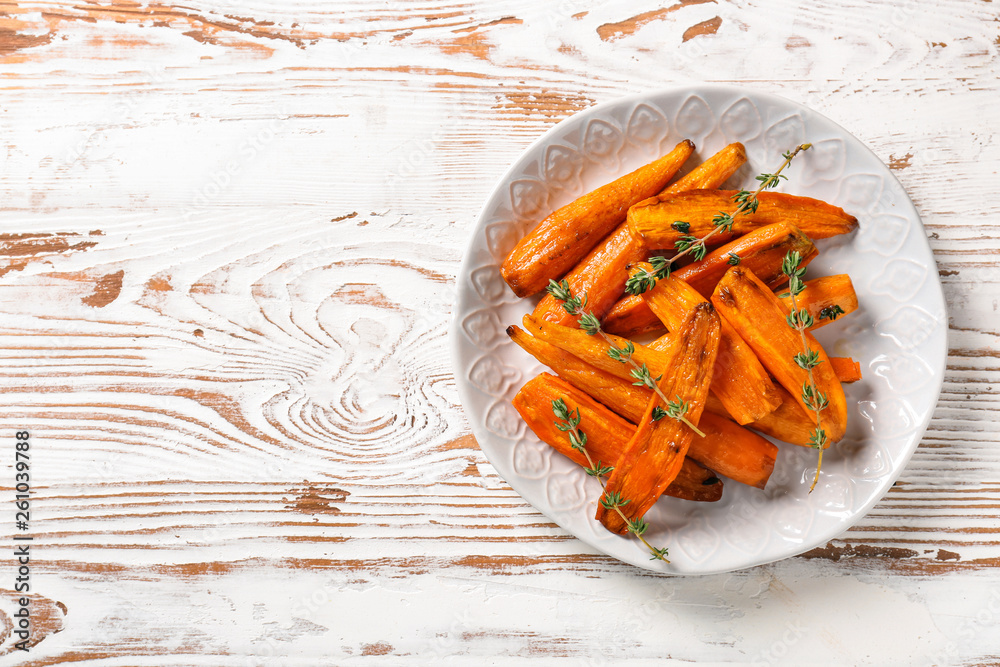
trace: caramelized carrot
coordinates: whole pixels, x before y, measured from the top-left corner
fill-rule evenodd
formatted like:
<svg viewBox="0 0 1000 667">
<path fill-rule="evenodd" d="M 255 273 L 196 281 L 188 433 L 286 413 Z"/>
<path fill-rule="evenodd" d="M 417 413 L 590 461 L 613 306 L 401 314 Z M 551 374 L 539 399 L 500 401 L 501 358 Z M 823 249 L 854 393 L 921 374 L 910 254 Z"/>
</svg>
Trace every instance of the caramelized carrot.
<svg viewBox="0 0 1000 667">
<path fill-rule="evenodd" d="M 628 213 L 628 223 L 632 233 L 650 248 L 673 248 L 676 241 L 684 234 L 672 225 L 677 221 L 687 222 L 690 226 L 689 234 L 699 238 L 714 230 L 713 218 L 721 211 L 733 211 L 736 207 L 733 198 L 737 191 L 703 190 L 692 190 L 687 192 L 658 197 L 656 203 L 632 207 Z M 717 246 L 765 225 L 781 222 L 792 224 L 812 239 L 821 239 L 852 231 L 857 225 L 857 219 L 840 208 L 816 199 L 774 192 L 763 192 L 758 195 L 759 205 L 756 212 L 737 216 L 731 231 L 715 234 L 708 243 Z"/>
<path fill-rule="evenodd" d="M 571 353 L 590 364 L 613 375 L 627 380 L 631 378 L 632 365 L 613 359 L 608 353 L 612 346 L 622 349 L 628 344 L 632 344 L 634 348 L 631 359 L 639 366 L 647 366 L 654 377 L 664 372 L 668 358 L 666 354 L 616 336 L 608 336 L 607 341 L 604 337 L 596 335 L 592 336 L 580 329 L 538 320 L 529 314 L 524 316 L 523 323 L 526 329 L 533 335 L 562 349 Z"/>
<path fill-rule="evenodd" d="M 508 326 L 507 335 L 517 344 L 540 362 L 550 368 L 561 378 L 580 390 L 584 391 L 632 423 L 639 422 L 652 395 L 651 391 L 633 385 L 631 379 L 625 379 L 601 370 L 583 361 L 573 354 L 533 336 L 515 326 Z"/>
<path fill-rule="evenodd" d="M 572 268 L 603 238 L 625 219 L 629 207 L 649 197 L 662 189 L 694 151 L 693 143 L 686 140 L 680 143 L 667 155 L 585 195 L 550 214 L 518 242 L 501 266 L 501 274 L 514 293 L 521 297 L 529 296 L 543 290 L 551 279 L 559 279 Z"/>
<path fill-rule="evenodd" d="M 758 420 L 778 407 L 781 401 L 770 378 L 753 351 L 727 321 L 722 321 L 719 348 L 711 382 L 711 390 L 719 399 L 738 424 L 746 424 Z M 706 302 L 705 298 L 692 287 L 674 274 L 658 281 L 656 285 L 641 296 L 650 309 L 669 330 L 676 330 L 682 323 L 683 314 L 693 309 L 695 305 Z M 650 265 L 643 263 L 633 267 L 633 272 L 653 270 Z"/>
<path fill-rule="evenodd" d="M 812 413 L 807 413 L 784 388 L 779 385 L 775 387 L 782 402 L 775 411 L 746 426 L 781 441 L 800 446 L 811 446 L 810 440 L 816 425 Z M 842 384 L 861 380 L 860 364 L 848 358 L 830 357 L 828 361 Z M 706 411 L 721 417 L 729 417 L 727 410 L 717 398 L 710 394 L 706 406 Z M 829 440 L 825 448 L 829 447 Z"/>
<path fill-rule="evenodd" d="M 802 446 L 810 446 L 810 438 L 815 426 L 815 420 L 800 407 L 786 390 L 779 385 L 776 389 L 783 400 L 778 409 L 746 427 L 787 443 Z M 706 404 L 706 414 L 710 413 L 725 418 L 730 417 L 721 403 L 717 398 L 710 394 Z"/>
<path fill-rule="evenodd" d="M 650 401 L 633 437 L 615 464 L 615 469 L 609 478 L 596 516 L 611 532 L 624 533 L 630 527 L 616 510 L 607 508 L 606 504 L 615 496 L 628 503 L 618 506 L 628 521 L 639 520 L 677 475 L 695 434 L 688 425 L 677 419 L 666 416 L 654 421 L 654 408 L 661 407 L 657 396 Z M 668 353 L 668 362 L 658 383 L 659 390 L 668 398 L 687 404 L 685 417 L 696 425 L 700 419 L 708 393 L 708 388 L 717 352 L 720 333 L 719 319 L 710 303 L 704 303 L 697 306 L 677 332 L 676 341 Z"/>
<path fill-rule="evenodd" d="M 690 190 L 703 189 L 714 189 L 719 187 L 741 167 L 745 164 L 747 157 L 744 145 L 738 141 L 726 146 L 665 189 L 662 194 L 674 194 Z M 644 201 L 636 205 L 644 205 Z"/>
<path fill-rule="evenodd" d="M 808 373 L 796 364 L 794 357 L 803 351 L 802 340 L 798 332 L 791 328 L 786 321 L 786 312 L 779 298 L 746 267 L 737 266 L 730 269 L 720 281 L 711 300 L 723 316 L 752 348 L 763 365 L 805 411 L 810 412 L 802 396 L 802 387 L 808 380 Z M 837 442 L 846 430 L 847 408 L 844 392 L 824 350 L 812 335 L 806 331 L 805 336 L 809 349 L 818 354 L 821 363 L 812 370 L 818 391 L 827 396 L 830 405 L 820 413 L 821 425 L 830 441 Z"/>
<path fill-rule="evenodd" d="M 860 363 L 850 358 L 844 357 L 830 357 L 829 361 L 837 377 L 841 383 L 853 383 L 861 380 L 862 378 Z"/>
<path fill-rule="evenodd" d="M 581 419 L 579 429 L 586 434 L 586 449 L 594 464 L 609 465 L 616 461 L 624 446 L 634 434 L 635 426 L 620 417 L 579 389 L 547 373 L 542 373 L 524 385 L 513 400 L 513 404 L 529 427 L 540 439 L 579 465 L 589 469 L 591 464 L 584 453 L 572 447 L 566 433 L 558 428 L 553 417 L 553 401 L 563 399 L 571 413 L 577 411 Z M 664 491 L 664 495 L 695 501 L 713 502 L 722 497 L 723 485 L 713 472 L 688 459 L 683 465 L 682 472 Z"/>
<path fill-rule="evenodd" d="M 704 438 L 694 437 L 686 455 L 720 474 L 745 484 L 763 489 L 772 473 L 779 449 L 774 444 L 729 420 L 706 411 L 702 415 L 698 425 L 705 434 Z"/>
<path fill-rule="evenodd" d="M 787 223 L 776 223 L 755 230 L 711 252 L 702 260 L 676 270 L 673 274 L 688 283 L 704 297 L 709 298 L 719 280 L 730 266 L 733 255 L 740 257 L 740 265 L 750 268 L 753 272 L 772 288 L 777 288 L 787 283 L 787 277 L 781 271 L 781 264 L 784 257 L 790 251 L 797 251 L 802 258 L 802 266 L 806 265 L 818 255 L 813 242 L 797 228 Z M 661 327 L 660 321 L 647 307 L 640 296 L 627 296 L 616 303 L 605 316 L 602 324 L 606 331 L 628 337 L 656 330 Z"/>
<path fill-rule="evenodd" d="M 811 330 L 824 326 L 835 320 L 840 315 L 846 315 L 858 309 L 858 300 L 850 277 L 846 273 L 812 279 L 804 282 L 805 289 L 797 296 L 797 302 L 800 309 L 804 307 L 815 320 Z M 790 302 L 787 298 L 788 289 L 777 293 L 787 313 L 791 310 Z"/>
<path fill-rule="evenodd" d="M 512 326 L 506 331 L 512 340 L 556 373 L 559 378 L 613 411 L 629 423 L 629 440 L 653 395 L 651 390 L 633 385 L 630 381 L 605 373 L 557 347 L 533 337 L 517 327 Z M 764 471 L 772 467 L 774 457 L 770 448 L 762 444 L 760 437 L 726 419 L 704 413 L 699 426 L 707 437 L 693 439 L 688 453 L 689 457 L 737 482 L 754 486 L 760 486 Z M 719 415 L 727 415 L 721 404 L 710 395 L 706 407 Z M 725 421 L 730 427 L 714 425 L 716 421 Z M 601 460 L 608 464 L 615 461 L 602 455 Z"/>
<path fill-rule="evenodd" d="M 588 309 L 600 319 L 606 312 L 624 292 L 628 265 L 645 259 L 648 253 L 642 244 L 634 240 L 626 224 L 622 223 L 612 234 L 594 248 L 583 261 L 564 277 L 574 295 L 586 293 L 588 301 Z M 561 302 L 547 293 L 534 308 L 533 315 L 541 319 L 561 324 L 573 324 L 575 317 L 566 312 Z"/>
<path fill-rule="evenodd" d="M 663 330 L 663 324 L 653 313 L 639 295 L 626 295 L 614 304 L 602 320 L 602 329 L 610 333 L 629 338 L 634 338 L 645 334 Z"/>
<path fill-rule="evenodd" d="M 570 384 L 588 394 L 630 422 L 638 424 L 653 394 L 646 388 L 634 386 L 630 380 L 601 371 L 572 354 L 532 336 L 515 326 L 509 326 L 507 332 L 512 340 Z M 815 422 L 780 385 L 775 388 L 782 401 L 775 411 L 746 426 L 782 441 L 807 447 Z M 721 417 L 732 418 L 719 399 L 710 393 L 705 410 Z M 735 481 L 744 481 L 730 474 L 726 474 Z"/>
<path fill-rule="evenodd" d="M 648 253 L 644 246 L 633 238 L 626 223 L 622 222 L 610 235 L 591 250 L 589 254 L 564 277 L 574 295 L 587 293 L 588 308 L 597 318 L 602 318 L 624 291 L 628 264 L 644 260 Z M 667 188 L 664 192 L 673 193 L 694 189 L 715 188 L 720 186 L 746 162 L 745 148 L 739 142 L 727 146 Z M 545 295 L 533 310 L 534 317 L 561 324 L 574 324 L 574 317 L 562 309 L 562 303 L 550 295 Z"/>
<path fill-rule="evenodd" d="M 810 238 L 793 225 L 783 221 L 758 228 L 708 254 L 704 259 L 677 270 L 674 275 L 688 283 L 700 294 L 707 299 L 711 296 L 717 283 L 732 265 L 734 255 L 739 258 L 739 264 L 750 269 L 772 289 L 785 285 L 788 279 L 781 271 L 781 264 L 784 257 L 790 251 L 798 251 L 804 267 L 818 255 L 818 251 Z"/>
</svg>

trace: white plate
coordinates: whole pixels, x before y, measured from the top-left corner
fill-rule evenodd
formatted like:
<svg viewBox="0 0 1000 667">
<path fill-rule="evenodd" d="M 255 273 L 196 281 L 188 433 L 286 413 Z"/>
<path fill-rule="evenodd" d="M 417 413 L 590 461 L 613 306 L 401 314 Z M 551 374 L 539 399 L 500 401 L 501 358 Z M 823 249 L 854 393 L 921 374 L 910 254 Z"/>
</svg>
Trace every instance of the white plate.
<svg viewBox="0 0 1000 667">
<path fill-rule="evenodd" d="M 936 267 L 919 217 L 903 189 L 883 163 L 857 139 L 822 115 L 782 98 L 731 86 L 702 85 L 633 96 L 592 107 L 559 123 L 527 149 L 500 180 L 483 207 L 458 278 L 458 299 L 452 329 L 454 360 L 460 395 L 479 445 L 500 474 L 524 498 L 558 525 L 600 551 L 637 566 L 664 573 L 703 574 L 724 572 L 782 559 L 824 544 L 857 522 L 889 489 L 916 448 L 928 424 L 940 391 L 946 358 L 946 311 Z M 663 497 L 647 515 L 650 543 L 669 547 L 670 565 L 652 560 L 636 539 L 609 534 L 594 518 L 600 485 L 529 432 L 510 403 L 518 388 L 543 368 L 507 338 L 504 329 L 533 308 L 535 300 L 518 300 L 502 281 L 497 267 L 519 238 L 542 217 L 584 193 L 663 155 L 684 137 L 694 140 L 702 159 L 734 140 L 746 144 L 750 165 L 738 174 L 748 186 L 756 173 L 773 171 L 781 163 L 781 153 L 808 140 L 814 147 L 795 159 L 780 190 L 833 202 L 860 218 L 857 232 L 818 242 L 821 254 L 809 267 L 808 278 L 835 273 L 850 273 L 859 296 L 859 311 L 817 332 L 827 352 L 860 360 L 865 380 L 846 387 L 850 420 L 846 437 L 826 453 L 819 486 L 808 494 L 816 460 L 813 450 L 783 444 L 774 472 L 764 492 L 728 481 L 721 502 L 704 504 Z"/>
</svg>

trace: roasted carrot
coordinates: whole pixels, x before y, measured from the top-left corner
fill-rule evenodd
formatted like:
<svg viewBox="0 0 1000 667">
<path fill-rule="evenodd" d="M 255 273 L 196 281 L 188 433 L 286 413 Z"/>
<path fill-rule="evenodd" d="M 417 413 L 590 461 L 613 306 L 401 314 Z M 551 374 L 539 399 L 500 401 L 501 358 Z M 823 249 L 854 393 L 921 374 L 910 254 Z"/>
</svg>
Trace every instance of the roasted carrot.
<svg viewBox="0 0 1000 667">
<path fill-rule="evenodd" d="M 812 279 L 804 282 L 805 289 L 797 296 L 797 302 L 800 309 L 804 307 L 815 320 L 811 330 L 824 326 L 835 320 L 840 315 L 846 315 L 858 309 L 858 300 L 850 277 L 846 273 Z M 790 302 L 787 297 L 788 293 L 787 289 L 777 293 L 787 313 L 791 310 Z"/>
<path fill-rule="evenodd" d="M 742 265 L 750 268 L 772 289 L 785 285 L 788 279 L 781 271 L 781 264 L 784 257 L 790 251 L 799 252 L 804 267 L 818 255 L 818 251 L 810 238 L 793 225 L 783 221 L 758 228 L 708 254 L 704 259 L 677 270 L 674 274 L 689 284 L 706 299 L 710 297 L 719 280 L 732 265 L 735 256 Z"/>
<path fill-rule="evenodd" d="M 747 157 L 744 145 L 738 141 L 726 146 L 665 189 L 662 194 L 674 194 L 691 190 L 702 189 L 714 189 L 719 187 L 741 167 L 745 164 Z"/>
<path fill-rule="evenodd" d="M 612 465 L 634 433 L 636 427 L 617 415 L 582 391 L 558 378 L 546 373 L 542 373 L 524 385 L 513 400 L 513 404 L 529 427 L 540 439 L 579 465 L 589 469 L 591 464 L 584 453 L 573 448 L 565 432 L 558 429 L 553 417 L 553 401 L 563 399 L 571 413 L 577 411 L 581 419 L 580 430 L 587 435 L 586 448 L 594 464 Z M 713 472 L 691 460 L 686 460 L 681 473 L 664 491 L 664 495 L 690 500 L 709 502 L 718 501 L 722 494 L 723 485 Z"/>
<path fill-rule="evenodd" d="M 746 427 L 787 443 L 802 446 L 810 446 L 810 440 L 812 433 L 816 426 L 815 421 L 792 397 L 784 388 L 779 385 L 777 391 L 783 400 L 780 406 L 773 412 Z M 727 413 L 719 400 L 710 394 L 706 406 L 706 414 L 710 413 L 722 417 L 729 417 Z"/>
<path fill-rule="evenodd" d="M 661 407 L 658 396 L 650 401 L 633 437 L 615 464 L 615 469 L 609 478 L 596 517 L 612 532 L 623 533 L 628 531 L 629 525 L 616 510 L 606 506 L 617 498 L 621 500 L 617 507 L 630 523 L 639 520 L 677 475 L 695 434 L 691 427 L 678 419 L 666 416 L 654 421 L 654 408 Z M 672 401 L 676 400 L 686 406 L 684 417 L 696 425 L 700 419 L 708 393 L 709 383 L 717 352 L 720 333 L 719 319 L 710 303 L 704 303 L 697 306 L 677 332 L 676 343 L 668 353 L 668 362 L 658 382 L 659 390 Z"/>
<path fill-rule="evenodd" d="M 723 481 L 717 477 L 716 473 L 699 463 L 695 459 L 685 458 L 677 475 L 662 494 L 681 499 L 703 502 L 716 502 L 721 498 L 724 487 Z"/>
<path fill-rule="evenodd" d="M 652 394 L 651 391 L 633 385 L 631 380 L 619 377 L 601 370 L 585 362 L 573 354 L 533 336 L 515 326 L 508 326 L 507 331 L 508 336 L 523 349 L 552 370 L 561 378 L 580 390 L 584 391 L 632 423 L 637 423 L 641 418 Z"/>
<path fill-rule="evenodd" d="M 775 411 L 746 426 L 781 441 L 802 446 L 811 446 L 810 439 L 816 426 L 814 416 L 803 409 L 784 388 L 779 385 L 775 387 L 782 402 Z M 829 357 L 830 364 L 841 383 L 849 383 L 861 380 L 860 364 L 849 358 Z M 706 406 L 706 414 L 711 413 L 718 416 L 730 418 L 729 414 L 718 398 L 710 394 Z M 633 406 L 639 401 L 637 396 L 632 402 Z"/>
<path fill-rule="evenodd" d="M 806 265 L 818 255 L 815 246 L 799 229 L 787 223 L 776 223 L 753 231 L 709 253 L 703 260 L 676 270 L 673 274 L 688 283 L 704 297 L 709 298 L 719 280 L 730 266 L 733 256 L 739 257 L 740 265 L 750 268 L 753 272 L 772 288 L 777 288 L 787 283 L 787 277 L 781 271 L 782 258 L 790 251 L 797 251 L 802 258 L 802 265 Z M 606 331 L 628 337 L 657 330 L 661 326 L 659 320 L 647 307 L 640 296 L 628 296 L 616 303 L 603 319 L 603 327 Z"/>
<path fill-rule="evenodd" d="M 622 223 L 612 234 L 602 241 L 571 271 L 564 278 L 574 295 L 587 293 L 588 310 L 601 318 L 623 293 L 627 276 L 626 271 L 628 265 L 645 259 L 648 254 L 644 246 L 633 238 L 626 224 Z M 544 320 L 562 324 L 571 324 L 576 318 L 566 312 L 561 302 L 547 293 L 534 308 L 533 315 Z"/>
<path fill-rule="evenodd" d="M 862 378 L 860 363 L 848 357 L 830 357 L 829 361 L 837 377 L 841 383 L 853 383 L 861 380 Z"/>
<path fill-rule="evenodd" d="M 804 383 L 808 382 L 808 373 L 793 361 L 796 355 L 803 352 L 802 340 L 798 332 L 791 328 L 786 321 L 786 312 L 777 296 L 747 268 L 736 265 L 726 273 L 718 285 L 712 299 L 719 312 L 752 348 L 764 366 L 804 410 L 810 411 L 802 396 Z M 805 336 L 809 348 L 818 355 L 821 363 L 812 370 L 818 392 L 827 396 L 829 404 L 820 414 L 821 425 L 830 441 L 837 442 L 846 430 L 847 408 L 844 392 L 824 350 L 812 335 L 806 331 Z"/>
<path fill-rule="evenodd" d="M 592 336 L 578 328 L 538 320 L 529 314 L 523 317 L 523 324 L 531 334 L 564 350 L 573 354 L 590 364 L 613 375 L 625 379 L 631 379 L 632 366 L 614 359 L 608 353 L 612 346 L 622 349 L 631 341 L 615 336 L 604 337 L 596 335 Z M 664 352 L 652 350 L 643 345 L 632 343 L 634 350 L 631 357 L 638 366 L 647 366 L 654 377 L 664 372 L 668 358 Z"/>
<path fill-rule="evenodd" d="M 648 252 L 643 245 L 633 238 L 626 223 L 622 222 L 609 236 L 595 246 L 585 258 L 564 276 L 573 294 L 587 294 L 588 308 L 597 318 L 602 318 L 624 291 L 627 268 L 629 264 L 646 259 Z M 739 142 L 727 146 L 667 188 L 665 192 L 674 193 L 693 189 L 718 188 L 746 162 L 745 148 Z M 575 318 L 564 310 L 561 302 L 550 295 L 545 295 L 533 310 L 533 315 L 541 319 L 562 324 L 572 324 Z"/>
<path fill-rule="evenodd" d="M 730 415 L 740 424 L 746 424 L 758 420 L 778 407 L 781 401 L 770 378 L 753 351 L 728 322 L 722 320 L 719 348 L 711 382 L 711 390 L 721 401 Z M 658 281 L 654 287 L 642 294 L 643 300 L 650 309 L 669 330 L 675 330 L 681 325 L 684 314 L 707 300 L 692 287 L 674 274 Z M 649 264 L 641 263 L 632 268 L 633 273 L 653 270 Z"/>
<path fill-rule="evenodd" d="M 763 489 L 768 481 L 776 460 L 778 449 L 774 444 L 729 420 L 706 411 L 701 416 L 698 426 L 705 434 L 704 438 L 694 437 L 686 455 L 720 474 L 745 484 Z"/>
<path fill-rule="evenodd" d="M 652 332 L 660 331 L 664 328 L 662 323 L 653 313 L 639 295 L 626 295 L 616 302 L 601 321 L 602 329 L 610 333 L 629 338 L 634 338 Z"/>
<path fill-rule="evenodd" d="M 517 327 L 511 326 L 506 330 L 512 340 L 556 373 L 559 378 L 611 410 L 628 422 L 632 431 L 624 442 L 630 439 L 636 423 L 640 421 L 653 394 L 651 390 L 633 385 L 630 381 L 606 373 L 582 361 L 577 357 L 554 346 L 531 336 Z M 769 447 L 761 444 L 760 438 L 721 416 L 729 416 L 719 401 L 710 395 L 706 408 L 716 413 L 711 418 L 704 412 L 699 426 L 707 437 L 693 439 L 688 452 L 689 457 L 737 482 L 759 487 L 763 472 L 773 466 L 774 457 Z M 713 426 L 714 421 L 726 421 L 731 427 Z M 601 457 L 604 462 L 614 461 Z M 780 421 L 775 428 L 781 428 Z"/>
<path fill-rule="evenodd" d="M 629 207 L 662 190 L 695 149 L 693 143 L 686 140 L 680 143 L 667 155 L 585 195 L 550 214 L 516 244 L 501 266 L 501 275 L 517 296 L 526 297 L 543 290 L 551 279 L 559 279 L 579 262 L 603 238 L 625 219 Z"/>
<path fill-rule="evenodd" d="M 677 220 L 690 224 L 688 234 L 700 238 L 714 229 L 713 219 L 721 211 L 733 211 L 736 207 L 733 198 L 737 191 L 703 190 L 692 190 L 687 192 L 658 197 L 656 203 L 632 207 L 628 213 L 628 223 L 632 233 L 650 248 L 673 248 L 676 241 L 685 234 L 673 226 Z M 707 243 L 717 246 L 765 225 L 784 222 L 794 225 L 811 239 L 820 239 L 852 231 L 857 226 L 857 219 L 840 208 L 816 199 L 774 192 L 763 192 L 758 195 L 759 205 L 756 212 L 737 216 L 731 231 L 715 234 Z"/>
<path fill-rule="evenodd" d="M 646 388 L 634 386 L 632 381 L 600 370 L 572 354 L 532 336 L 515 326 L 509 326 L 507 332 L 512 340 L 570 384 L 588 394 L 630 422 L 639 423 L 653 393 Z M 780 385 L 775 387 L 782 401 L 777 410 L 746 426 L 779 440 L 798 445 L 808 446 L 811 433 L 816 423 L 792 398 Z M 732 417 L 715 395 L 709 394 L 705 410 L 721 417 Z M 735 481 L 744 481 L 730 474 L 726 474 Z M 836 358 L 831 358 L 832 364 L 837 371 Z"/>
</svg>

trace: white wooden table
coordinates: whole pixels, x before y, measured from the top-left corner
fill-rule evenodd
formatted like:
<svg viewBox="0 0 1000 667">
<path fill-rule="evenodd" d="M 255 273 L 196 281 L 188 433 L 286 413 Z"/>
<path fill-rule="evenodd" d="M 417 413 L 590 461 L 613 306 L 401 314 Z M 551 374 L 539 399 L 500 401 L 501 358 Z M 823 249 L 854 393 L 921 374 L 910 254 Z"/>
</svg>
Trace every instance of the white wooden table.
<svg viewBox="0 0 1000 667">
<path fill-rule="evenodd" d="M 716 1 L 638 2 L 475 0 L 463 3 L 193 0 L 183 5 L 92 0 L 85 2 L 0 2 L 0 336 L 5 556 L 0 562 L 0 664 L 172 665 L 683 664 L 1000 665 L 1000 468 L 997 382 L 1000 378 L 1000 208 L 994 195 L 1000 164 L 1000 11 L 988 0 L 901 3 Z M 732 574 L 697 578 L 661 578 L 599 555 L 546 520 L 507 486 L 478 450 L 457 399 L 447 332 L 459 263 L 480 204 L 509 163 L 546 128 L 582 108 L 629 93 L 700 81 L 737 83 L 802 102 L 837 121 L 871 147 L 899 177 L 924 219 L 951 311 L 949 367 L 934 421 L 898 484 L 872 512 L 840 539 L 797 558 Z M 16 650 L 15 433 L 27 430 L 31 444 L 30 582 L 33 648 Z"/>
</svg>

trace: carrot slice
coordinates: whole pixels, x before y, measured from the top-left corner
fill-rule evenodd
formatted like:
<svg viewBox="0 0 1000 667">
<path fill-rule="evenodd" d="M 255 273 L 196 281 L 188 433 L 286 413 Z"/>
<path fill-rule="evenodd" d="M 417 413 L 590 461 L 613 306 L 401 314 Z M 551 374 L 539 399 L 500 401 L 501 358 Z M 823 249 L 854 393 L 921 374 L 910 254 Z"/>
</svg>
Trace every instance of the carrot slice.
<svg viewBox="0 0 1000 667">
<path fill-rule="evenodd" d="M 747 268 L 738 266 L 730 269 L 720 281 L 712 298 L 712 302 L 755 352 L 763 365 L 805 411 L 810 412 L 802 396 L 804 384 L 808 381 L 808 373 L 794 362 L 794 356 L 803 352 L 802 338 L 786 321 L 786 312 L 779 298 Z M 847 409 L 844 392 L 824 350 L 812 335 L 806 331 L 805 336 L 810 349 L 818 354 L 821 363 L 812 370 L 818 392 L 827 396 L 830 405 L 820 413 L 821 425 L 830 441 L 835 442 L 842 438 L 846 429 Z"/>
<path fill-rule="evenodd" d="M 553 212 L 518 242 L 501 266 L 501 274 L 514 293 L 521 297 L 529 296 L 543 290 L 551 279 L 559 279 L 573 267 L 603 238 L 625 219 L 629 207 L 649 197 L 662 189 L 694 151 L 694 144 L 686 139 L 680 143 L 667 155 L 587 194 Z"/>
<path fill-rule="evenodd" d="M 752 270 L 772 289 L 785 285 L 788 279 L 781 271 L 782 260 L 789 251 L 797 251 L 804 267 L 818 255 L 818 251 L 810 238 L 798 228 L 786 222 L 779 222 L 756 229 L 708 254 L 702 261 L 693 263 L 674 272 L 675 276 L 685 281 L 706 299 L 710 297 L 719 281 L 734 261 Z"/>
<path fill-rule="evenodd" d="M 733 255 L 739 257 L 740 265 L 750 268 L 753 272 L 772 288 L 777 288 L 787 283 L 787 277 L 781 271 L 782 260 L 789 251 L 796 251 L 801 255 L 803 267 L 812 261 L 818 254 L 815 244 L 800 230 L 789 223 L 776 223 L 753 231 L 709 253 L 703 260 L 674 271 L 673 275 L 687 282 L 704 297 L 709 298 L 719 280 L 730 267 Z M 659 329 L 661 325 L 659 320 L 647 307 L 640 296 L 627 296 L 616 303 L 604 317 L 602 325 L 605 330 L 622 336 L 631 337 Z"/>
<path fill-rule="evenodd" d="M 632 207 L 628 213 L 628 223 L 633 234 L 651 248 L 673 248 L 676 241 L 684 234 L 672 225 L 677 221 L 687 222 L 690 226 L 688 234 L 700 238 L 714 229 L 713 219 L 721 211 L 732 211 L 736 208 L 733 198 L 737 191 L 705 190 L 692 190 L 687 192 L 658 197 L 656 203 Z M 708 243 L 717 246 L 765 225 L 781 222 L 791 223 L 812 239 L 821 239 L 852 231 L 857 225 L 857 219 L 840 208 L 816 199 L 774 192 L 763 192 L 758 195 L 759 206 L 756 212 L 737 216 L 731 231 L 715 234 Z"/>
<path fill-rule="evenodd" d="M 814 324 L 809 330 L 814 330 L 832 322 L 840 315 L 846 315 L 858 309 L 858 300 L 850 277 L 846 274 L 838 274 L 809 280 L 804 283 L 805 288 L 797 297 L 799 308 L 805 308 L 814 319 Z M 792 309 L 787 297 L 788 293 L 787 289 L 777 293 L 787 313 Z"/>
<path fill-rule="evenodd" d="M 590 466 L 585 455 L 572 447 L 566 433 L 557 428 L 552 409 L 552 401 L 563 399 L 571 413 L 578 410 L 581 418 L 579 429 L 587 436 L 586 449 L 595 464 L 610 464 L 616 461 L 622 449 L 635 432 L 635 426 L 620 417 L 582 391 L 550 374 L 542 373 L 524 385 L 513 400 L 513 404 L 529 427 L 540 439 L 585 469 Z M 713 472 L 691 460 L 685 460 L 681 473 L 664 491 L 664 495 L 695 501 L 714 502 L 721 498 L 723 485 Z"/>
<path fill-rule="evenodd" d="M 746 424 L 758 420 L 778 407 L 781 401 L 767 372 L 750 347 L 727 321 L 722 321 L 719 348 L 711 382 L 711 390 L 721 401 L 730 415 L 740 424 Z M 674 274 L 658 281 L 654 287 L 641 295 L 647 305 L 669 330 L 677 330 L 682 323 L 683 314 L 699 303 L 705 303 L 706 299 L 692 287 Z M 633 272 L 653 270 L 649 264 L 644 263 L 633 266 Z"/>
<path fill-rule="evenodd" d="M 626 223 L 622 222 L 608 237 L 601 242 L 572 270 L 564 276 L 573 294 L 587 294 L 588 308 L 597 318 L 602 318 L 624 291 L 627 268 L 629 264 L 646 259 L 649 251 L 633 237 Z M 736 143 L 727 146 L 667 188 L 664 192 L 673 193 L 694 189 L 715 188 L 720 186 L 746 162 L 746 152 L 742 144 Z M 533 316 L 560 324 L 574 324 L 574 317 L 565 311 L 561 302 L 550 295 L 545 295 L 533 310 Z"/>
<path fill-rule="evenodd" d="M 660 407 L 658 397 L 653 397 L 635 433 L 615 465 L 615 469 L 609 478 L 596 517 L 612 532 L 625 533 L 629 527 L 616 510 L 605 507 L 615 496 L 628 503 L 618 507 L 630 522 L 640 519 L 677 475 L 695 434 L 689 426 L 669 416 L 653 421 L 654 408 Z M 665 396 L 688 404 L 686 418 L 696 425 L 701 416 L 708 393 L 709 383 L 717 352 L 720 333 L 719 319 L 710 303 L 698 304 L 678 332 L 677 341 L 668 353 L 669 360 L 657 385 Z"/>
</svg>

